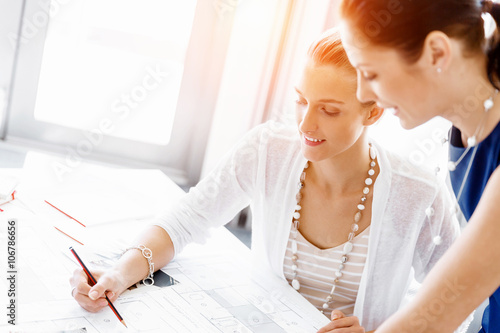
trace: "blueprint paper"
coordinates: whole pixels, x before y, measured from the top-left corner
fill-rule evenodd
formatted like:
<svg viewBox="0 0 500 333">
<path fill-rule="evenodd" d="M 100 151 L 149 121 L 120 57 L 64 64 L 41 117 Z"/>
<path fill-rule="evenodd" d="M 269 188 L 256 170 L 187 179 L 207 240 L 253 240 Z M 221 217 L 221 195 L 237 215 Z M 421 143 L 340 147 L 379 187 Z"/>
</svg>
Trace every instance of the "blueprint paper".
<svg viewBox="0 0 500 333">
<path fill-rule="evenodd" d="M 249 264 L 249 250 L 243 247 L 236 251 L 229 252 L 223 247 L 192 244 L 163 270 L 180 283 L 168 287 L 146 286 L 142 285 L 121 295 L 114 304 L 126 322 L 128 330 L 121 324 L 108 307 L 97 313 L 89 313 L 82 309 L 69 295 L 68 288 L 62 288 L 65 292 L 65 299 L 61 299 L 61 292 L 57 300 L 22 303 L 19 311 L 23 326 L 28 332 L 29 327 L 48 327 L 54 331 L 75 329 L 85 327 L 88 332 L 220 332 L 314 332 L 329 322 L 328 318 L 322 314 L 284 281 L 264 272 L 253 268 Z M 217 233 L 211 243 L 220 244 L 220 239 L 229 236 L 226 231 Z M 234 250 L 236 246 L 229 245 Z"/>
<path fill-rule="evenodd" d="M 19 222 L 17 251 L 18 255 L 17 306 L 16 327 L 7 324 L 5 318 L 0 323 L 0 332 L 35 332 L 40 333 L 73 332 L 84 329 L 88 333 L 105 332 L 314 332 L 330 321 L 283 280 L 261 270 L 251 266 L 250 251 L 225 228 L 215 229 L 205 245 L 191 244 L 162 270 L 179 283 L 166 287 L 140 285 L 136 288 L 123 293 L 114 304 L 130 328 L 125 328 L 108 307 L 97 313 L 90 313 L 81 308 L 71 296 L 69 277 L 77 266 L 70 255 L 69 246 L 73 246 L 89 266 L 108 266 L 117 260 L 124 249 L 131 246 L 132 241 L 149 221 L 132 219 L 116 222 L 98 223 L 83 227 L 72 220 L 61 217 L 60 226 L 83 241 L 84 247 L 54 229 L 54 222 L 45 212 L 50 207 L 42 202 L 42 210 L 27 198 L 29 209 L 14 203 L 5 205 L 2 222 L 13 215 Z M 170 181 L 162 185 L 166 193 L 155 195 L 154 201 L 173 202 L 184 193 Z M 142 179 L 146 175 L 165 180 L 163 174 L 138 171 L 120 170 L 124 172 L 108 172 L 126 179 Z M 0 301 L 6 305 L 6 279 L 0 279 Z M 6 246 L 0 249 L 0 266 L 6 267 Z M 0 243 L 6 244 L 6 228 L 0 228 Z M 30 196 L 29 186 L 19 189 L 20 194 Z M 100 177 L 108 176 L 100 170 L 95 174 Z M 74 175 L 77 180 L 88 178 Z M 35 183 L 39 189 L 48 188 Z"/>
</svg>

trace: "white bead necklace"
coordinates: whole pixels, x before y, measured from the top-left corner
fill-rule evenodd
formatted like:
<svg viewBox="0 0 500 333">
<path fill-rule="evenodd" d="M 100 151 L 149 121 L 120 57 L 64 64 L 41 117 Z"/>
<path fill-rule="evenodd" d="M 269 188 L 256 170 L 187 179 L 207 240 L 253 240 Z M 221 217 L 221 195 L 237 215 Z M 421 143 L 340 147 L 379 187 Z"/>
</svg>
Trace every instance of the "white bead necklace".
<svg viewBox="0 0 500 333">
<path fill-rule="evenodd" d="M 484 123 L 488 112 L 494 105 L 493 100 L 498 93 L 498 89 L 495 89 L 494 93 L 483 103 L 484 109 L 484 114 L 479 123 L 473 136 L 468 138 L 467 142 L 468 146 L 457 160 L 458 161 L 448 161 L 448 169 L 451 173 L 456 170 L 456 168 L 471 149 L 472 147 L 472 153 L 463 179 L 458 193 L 456 197 L 457 205 L 453 208 L 457 213 L 458 209 L 458 203 L 461 197 L 464 186 L 469 174 L 478 147 L 477 142 L 477 138 L 481 133 L 484 127 Z"/>
<path fill-rule="evenodd" d="M 460 210 L 459 203 L 463 190 L 465 184 L 469 174 L 478 147 L 477 142 L 477 137 L 479 137 L 483 129 L 485 120 L 487 114 L 494 104 L 493 100 L 499 92 L 496 88 L 494 92 L 483 104 L 484 113 L 473 136 L 467 140 L 468 146 L 456 161 L 448 161 L 447 168 L 450 172 L 455 171 L 457 166 L 458 166 L 470 150 L 472 149 L 472 154 L 458 192 L 455 203 L 451 209 L 451 214 L 458 214 Z M 442 243 L 442 239 L 440 235 L 435 235 L 432 240 L 436 245 L 440 245 Z M 432 207 L 428 207 L 425 212 L 428 218 L 431 218 L 434 214 L 434 210 Z M 440 171 L 439 166 L 435 168 L 436 177 Z M 449 140 L 446 138 L 442 138 L 442 143 L 443 145 Z"/>
<path fill-rule="evenodd" d="M 332 288 L 323 305 L 322 304 L 323 309 L 328 309 L 329 305 L 333 299 L 335 288 L 343 274 L 342 272 L 348 259 L 348 255 L 353 249 L 353 245 L 352 241 L 355 237 L 355 233 L 359 230 L 359 221 L 361 220 L 362 212 L 365 208 L 367 197 L 370 191 L 370 187 L 373 183 L 372 176 L 376 174 L 374 168 L 376 164 L 375 160 L 377 156 L 375 148 L 370 144 L 369 151 L 369 155 L 371 160 L 369 165 L 368 176 L 364 181 L 365 185 L 360 202 L 357 206 L 357 211 L 354 216 L 354 222 L 351 226 L 351 230 L 348 236 L 347 242 L 344 244 L 341 262 L 335 273 L 335 277 Z M 302 198 L 301 190 L 305 187 L 306 170 L 308 167 L 308 162 L 306 162 L 298 184 L 298 192 L 296 196 L 297 204 L 293 215 L 292 230 L 291 228 L 292 236 L 291 246 L 292 248 L 292 275 L 293 273 L 292 284 L 293 288 L 299 291 L 300 289 L 300 283 L 297 278 L 298 260 L 298 248 L 296 239 L 298 234 L 300 214 L 301 207 L 300 202 Z"/>
</svg>

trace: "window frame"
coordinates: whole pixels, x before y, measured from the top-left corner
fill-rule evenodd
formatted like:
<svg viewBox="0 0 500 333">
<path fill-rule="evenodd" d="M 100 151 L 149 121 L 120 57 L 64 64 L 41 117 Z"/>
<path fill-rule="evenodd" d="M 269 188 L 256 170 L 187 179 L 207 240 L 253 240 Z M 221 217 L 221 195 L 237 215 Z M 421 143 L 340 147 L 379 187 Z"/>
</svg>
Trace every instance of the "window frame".
<svg viewBox="0 0 500 333">
<path fill-rule="evenodd" d="M 137 167 L 159 168 L 181 185 L 191 185 L 198 181 L 216 101 L 234 16 L 234 10 L 226 10 L 228 0 L 198 0 L 190 39 L 185 59 L 185 65 L 170 142 L 166 147 L 108 136 L 99 142 L 83 135 L 83 131 L 48 123 L 40 122 L 34 118 L 34 107 L 48 21 L 44 24 L 41 18 L 49 16 L 48 10 L 42 6 L 44 2 L 37 0 L 23 0 L 24 9 L 19 19 L 21 23 L 17 35 L 17 54 L 13 82 L 12 97 L 6 108 L 6 130 L 3 138 L 6 142 L 22 146 L 34 147 L 65 155 L 66 167 L 71 168 L 77 167 L 79 160 L 92 160 Z M 69 0 L 53 0 L 62 6 Z M 36 29 L 35 33 L 26 34 L 33 25 Z M 37 17 L 42 23 L 35 25 Z M 201 62 L 199 54 L 204 54 Z"/>
<path fill-rule="evenodd" d="M 0 63 L 0 139 L 5 139 L 7 127 L 7 111 L 12 89 L 14 71 L 16 66 L 16 57 L 18 50 L 18 45 L 13 37 L 19 33 L 21 17 L 24 10 L 24 2 L 18 1 L 0 0 L 0 8 L 7 9 L 0 11 L 0 35 L 7 37 L 0 40 L 0 59 L 3 59 Z"/>
</svg>

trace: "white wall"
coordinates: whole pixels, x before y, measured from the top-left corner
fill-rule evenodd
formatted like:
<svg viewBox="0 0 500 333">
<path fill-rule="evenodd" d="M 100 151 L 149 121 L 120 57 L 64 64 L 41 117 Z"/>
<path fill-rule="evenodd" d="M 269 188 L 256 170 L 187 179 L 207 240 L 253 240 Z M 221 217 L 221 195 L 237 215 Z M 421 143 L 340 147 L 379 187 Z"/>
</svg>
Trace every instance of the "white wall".
<svg viewBox="0 0 500 333">
<path fill-rule="evenodd" d="M 253 0 L 251 1 L 241 1 L 237 8 L 232 35 L 223 78 L 204 162 L 202 176 L 212 169 L 226 152 L 251 128 L 268 119 L 290 120 L 289 112 L 294 106 L 294 81 L 301 69 L 302 60 L 310 43 L 324 30 L 331 0 L 300 1 L 268 0 Z M 280 43 L 284 43 L 284 54 L 279 53 Z M 287 35 L 282 35 L 286 29 Z"/>
</svg>

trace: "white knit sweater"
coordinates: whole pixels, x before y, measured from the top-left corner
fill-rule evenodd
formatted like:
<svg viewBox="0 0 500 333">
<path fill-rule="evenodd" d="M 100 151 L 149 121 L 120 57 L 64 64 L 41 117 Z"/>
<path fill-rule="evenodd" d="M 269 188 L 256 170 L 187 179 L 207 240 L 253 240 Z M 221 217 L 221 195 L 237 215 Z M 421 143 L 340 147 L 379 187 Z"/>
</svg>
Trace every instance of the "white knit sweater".
<svg viewBox="0 0 500 333">
<path fill-rule="evenodd" d="M 275 122 L 269 122 L 255 128 L 230 152 L 226 155 L 214 170 L 178 202 L 156 219 L 154 223 L 164 228 L 171 237 L 177 254 L 189 242 L 203 242 L 207 236 L 209 228 L 220 226 L 228 222 L 242 209 L 250 204 L 252 213 L 252 250 L 254 258 L 261 263 L 265 263 L 273 272 L 284 279 L 283 270 L 284 256 L 296 200 L 297 183 L 305 162 L 300 150 L 299 136 L 297 130 Z M 450 213 L 450 198 L 446 188 L 439 186 L 436 178 L 414 167 L 405 161 L 383 150 L 374 142 L 378 151 L 379 175 L 374 183 L 371 228 L 367 259 L 354 309 L 354 315 L 358 316 L 366 330 L 373 330 L 399 308 L 413 276 L 420 282 L 459 234 L 459 224 Z M 427 217 L 425 211 L 430 206 L 435 211 L 431 218 Z M 433 239 L 441 237 L 441 245 L 436 245 Z"/>
</svg>

